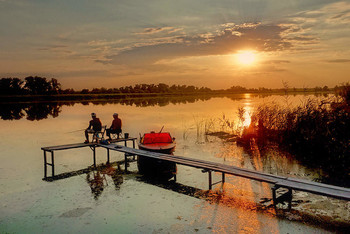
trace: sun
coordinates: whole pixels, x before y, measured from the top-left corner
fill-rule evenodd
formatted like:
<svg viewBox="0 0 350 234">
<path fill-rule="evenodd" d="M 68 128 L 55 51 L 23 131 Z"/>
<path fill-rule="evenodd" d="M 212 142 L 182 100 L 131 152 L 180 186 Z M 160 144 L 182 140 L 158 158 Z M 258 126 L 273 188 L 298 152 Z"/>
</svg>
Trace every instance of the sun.
<svg viewBox="0 0 350 234">
<path fill-rule="evenodd" d="M 240 51 L 236 54 L 236 58 L 239 63 L 243 65 L 253 65 L 256 60 L 256 55 L 255 51 L 250 50 L 246 50 L 244 51 Z"/>
</svg>

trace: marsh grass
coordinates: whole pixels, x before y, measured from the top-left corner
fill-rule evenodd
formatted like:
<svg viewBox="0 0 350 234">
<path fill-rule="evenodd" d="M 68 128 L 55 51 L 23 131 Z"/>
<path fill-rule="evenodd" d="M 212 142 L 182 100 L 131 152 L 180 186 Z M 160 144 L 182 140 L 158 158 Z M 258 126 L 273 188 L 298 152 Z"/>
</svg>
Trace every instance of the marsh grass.
<svg viewBox="0 0 350 234">
<path fill-rule="evenodd" d="M 302 162 L 310 166 L 321 168 L 328 176 L 328 181 L 339 184 L 349 186 L 350 182 L 350 97 L 350 86 L 346 85 L 342 90 L 338 99 L 329 99 L 321 101 L 317 101 L 309 99 L 302 105 L 294 108 L 284 107 L 274 104 L 259 106 L 252 117 L 252 125 L 258 126 L 258 132 L 255 137 L 262 143 L 273 142 L 293 153 Z"/>
<path fill-rule="evenodd" d="M 339 91 L 336 97 L 319 100 L 310 98 L 297 107 L 293 107 L 287 96 L 285 105 L 273 103 L 258 106 L 253 113 L 249 113 L 251 119 L 250 126 L 246 126 L 245 119 L 247 115 L 246 110 L 242 107 L 238 108 L 236 121 L 230 120 L 224 113 L 221 118 L 215 118 L 204 120 L 197 122 L 197 129 L 203 125 L 205 135 L 211 135 L 216 136 L 227 141 L 235 141 L 248 149 L 253 141 L 258 144 L 259 149 L 263 150 L 272 146 L 278 145 L 280 150 L 291 153 L 302 163 L 310 167 L 321 169 L 324 173 L 325 182 L 336 184 L 349 187 L 350 185 L 350 84 L 346 84 Z M 202 134 L 203 130 L 196 133 Z"/>
</svg>

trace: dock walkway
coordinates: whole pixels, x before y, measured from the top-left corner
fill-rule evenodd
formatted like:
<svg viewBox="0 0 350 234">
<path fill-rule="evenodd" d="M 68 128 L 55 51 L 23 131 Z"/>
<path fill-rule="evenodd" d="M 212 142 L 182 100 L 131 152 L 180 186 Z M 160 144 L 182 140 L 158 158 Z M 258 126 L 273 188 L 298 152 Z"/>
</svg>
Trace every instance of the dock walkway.
<svg viewBox="0 0 350 234">
<path fill-rule="evenodd" d="M 60 145 L 56 146 L 42 147 L 41 149 L 43 150 L 44 156 L 44 177 L 46 180 L 47 176 L 47 166 L 51 166 L 51 176 L 54 177 L 55 175 L 55 167 L 54 152 L 56 151 L 72 149 L 83 148 L 89 147 L 93 152 L 93 164 L 96 168 L 96 148 L 101 146 L 102 144 L 94 142 L 90 143 L 79 143 Z M 124 142 L 125 147 L 129 141 L 133 143 L 132 144 L 133 148 L 135 148 L 135 142 L 137 138 L 121 138 L 119 139 L 115 139 L 111 140 L 111 143 L 119 143 Z M 51 153 L 51 162 L 48 162 L 47 156 L 47 152 Z M 107 149 L 107 161 L 109 164 L 110 158 L 109 149 L 108 151 Z"/>
<path fill-rule="evenodd" d="M 294 190 L 307 192 L 324 196 L 327 196 L 348 201 L 350 201 L 350 189 L 346 188 L 319 183 L 306 180 L 281 176 L 275 175 L 253 170 L 207 161 L 179 156 L 146 151 L 144 150 L 135 149 L 135 142 L 136 138 L 129 138 L 127 139 L 122 139 L 116 142 L 107 145 L 95 143 L 91 144 L 74 144 L 61 146 L 43 147 L 45 168 L 45 178 L 46 176 L 46 165 L 51 165 L 51 164 L 46 162 L 46 151 L 51 152 L 52 168 L 54 168 L 54 163 L 53 152 L 56 150 L 60 150 L 84 147 L 89 147 L 93 149 L 94 155 L 94 165 L 96 164 L 95 153 L 95 147 L 101 147 L 107 149 L 107 162 L 109 162 L 109 151 L 111 150 L 124 153 L 125 159 L 125 170 L 127 170 L 127 158 L 133 156 L 146 157 L 173 162 L 181 165 L 188 166 L 200 169 L 204 172 L 208 172 L 209 188 L 211 190 L 213 185 L 220 183 L 225 183 L 225 174 L 237 176 L 249 179 L 268 183 L 272 185 L 272 196 L 274 204 L 281 203 L 287 200 L 289 209 L 291 208 L 292 196 L 292 191 Z M 213 183 L 212 178 L 212 172 L 222 173 L 222 180 L 218 182 Z M 276 191 L 280 188 L 287 189 L 287 192 L 277 197 Z M 127 141 L 133 141 L 133 147 L 127 147 Z M 124 141 L 124 146 L 116 144 Z M 54 169 L 52 174 L 54 177 Z"/>
</svg>

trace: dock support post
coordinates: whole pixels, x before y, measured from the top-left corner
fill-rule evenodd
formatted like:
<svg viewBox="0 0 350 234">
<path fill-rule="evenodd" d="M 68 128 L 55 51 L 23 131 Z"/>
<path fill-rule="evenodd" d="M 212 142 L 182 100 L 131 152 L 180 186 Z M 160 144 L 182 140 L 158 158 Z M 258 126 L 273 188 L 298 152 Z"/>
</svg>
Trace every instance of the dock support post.
<svg viewBox="0 0 350 234">
<path fill-rule="evenodd" d="M 135 150 L 135 139 L 131 140 L 133 141 L 133 147 Z M 135 160 L 135 154 L 133 157 L 133 160 Z"/>
<path fill-rule="evenodd" d="M 43 150 L 44 158 L 44 177 L 46 180 L 47 176 L 47 161 L 46 154 L 46 150 Z"/>
<path fill-rule="evenodd" d="M 125 173 L 127 173 L 127 153 L 124 154 L 125 160 Z"/>
<path fill-rule="evenodd" d="M 288 204 L 288 210 L 291 210 L 292 196 L 292 189 L 288 188 L 287 196 L 288 202 L 287 200 Z"/>
<path fill-rule="evenodd" d="M 287 188 L 288 190 L 287 192 L 283 194 L 278 197 L 276 195 L 276 190 L 281 187 L 279 187 L 275 185 L 271 188 L 272 192 L 273 203 L 276 208 L 276 206 L 278 203 L 282 203 L 286 201 L 288 204 L 288 209 L 291 210 L 292 196 L 292 190 L 291 188 Z"/>
<path fill-rule="evenodd" d="M 272 194 L 273 204 L 276 208 L 277 203 L 276 196 L 276 192 L 277 188 L 278 187 L 274 186 L 271 188 Z"/>
<path fill-rule="evenodd" d="M 55 173 L 54 170 L 54 151 L 51 151 L 51 156 L 52 170 L 52 176 L 53 178 Z"/>
<path fill-rule="evenodd" d="M 208 170 L 209 184 L 209 190 L 212 190 L 212 171 L 210 170 Z"/>
<path fill-rule="evenodd" d="M 108 148 L 107 149 L 107 162 L 109 165 L 110 161 L 110 152 Z"/>
<path fill-rule="evenodd" d="M 96 155 L 95 144 L 92 148 L 93 152 L 93 159 L 94 167 L 96 167 Z"/>
<path fill-rule="evenodd" d="M 225 182 L 225 173 L 223 171 L 222 176 L 222 186 Z"/>
</svg>

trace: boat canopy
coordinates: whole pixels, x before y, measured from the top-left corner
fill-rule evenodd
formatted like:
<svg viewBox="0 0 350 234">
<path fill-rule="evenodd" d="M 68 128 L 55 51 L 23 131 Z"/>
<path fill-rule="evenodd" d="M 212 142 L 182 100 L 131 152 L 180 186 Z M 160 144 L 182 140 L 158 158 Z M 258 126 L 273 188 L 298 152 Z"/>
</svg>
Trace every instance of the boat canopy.
<svg viewBox="0 0 350 234">
<path fill-rule="evenodd" d="M 145 133 L 141 141 L 142 144 L 147 144 L 164 143 L 172 143 L 173 141 L 171 136 L 170 133 L 156 133 L 152 132 L 150 133 Z"/>
</svg>

